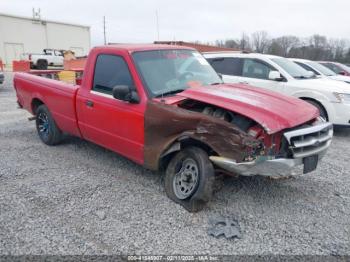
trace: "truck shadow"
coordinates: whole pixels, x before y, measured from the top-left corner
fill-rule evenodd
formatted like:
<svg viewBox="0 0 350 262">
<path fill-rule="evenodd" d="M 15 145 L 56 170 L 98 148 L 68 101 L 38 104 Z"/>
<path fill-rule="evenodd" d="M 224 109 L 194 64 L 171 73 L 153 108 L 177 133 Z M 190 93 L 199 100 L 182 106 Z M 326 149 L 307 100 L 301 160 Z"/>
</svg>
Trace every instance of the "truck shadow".
<svg viewBox="0 0 350 262">
<path fill-rule="evenodd" d="M 244 203 L 248 201 L 250 203 L 262 203 L 262 201 L 276 205 L 280 200 L 287 199 L 297 199 L 306 193 L 310 187 L 318 187 L 317 182 L 311 181 L 309 177 L 316 175 L 314 174 L 303 176 L 298 176 L 287 179 L 275 180 L 259 176 L 249 177 L 245 177 L 241 176 L 237 177 L 224 176 L 216 180 L 215 185 L 215 192 L 208 211 L 212 209 L 218 210 L 225 210 L 225 207 L 239 203 Z M 128 182 L 132 191 L 134 187 L 137 191 L 141 188 L 148 192 L 152 191 L 161 198 L 165 197 L 164 182 L 164 175 L 160 172 L 155 172 L 148 170 L 116 153 L 94 144 L 74 137 L 67 137 L 62 145 L 74 147 L 74 151 L 80 155 L 80 158 L 87 156 L 91 165 L 100 176 L 110 176 L 113 182 L 114 180 Z"/>
<path fill-rule="evenodd" d="M 339 137 L 349 137 L 350 139 L 350 128 L 346 127 L 342 127 L 336 126 L 334 128 L 334 136 Z"/>
</svg>

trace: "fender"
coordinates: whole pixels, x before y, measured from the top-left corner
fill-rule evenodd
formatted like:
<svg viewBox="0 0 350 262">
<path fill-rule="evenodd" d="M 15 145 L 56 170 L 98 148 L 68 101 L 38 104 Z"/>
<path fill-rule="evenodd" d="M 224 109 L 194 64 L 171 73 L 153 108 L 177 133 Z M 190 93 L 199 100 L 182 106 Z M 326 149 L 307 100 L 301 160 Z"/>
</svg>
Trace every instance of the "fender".
<svg viewBox="0 0 350 262">
<path fill-rule="evenodd" d="M 37 92 L 33 92 L 35 93 L 32 93 L 30 105 L 29 104 L 30 108 L 30 112 L 34 115 L 35 115 L 35 111 L 34 113 L 32 105 L 34 99 L 38 99 L 42 101 L 46 106 L 48 106 L 46 102 L 46 100 L 43 95 Z"/>
<path fill-rule="evenodd" d="M 303 90 L 298 90 L 300 91 L 293 92 L 291 95 L 298 98 L 304 97 L 305 98 L 310 98 L 317 101 L 323 105 L 323 107 L 325 103 L 323 102 L 331 102 L 329 98 L 324 94 L 320 92 L 315 91 Z"/>
</svg>

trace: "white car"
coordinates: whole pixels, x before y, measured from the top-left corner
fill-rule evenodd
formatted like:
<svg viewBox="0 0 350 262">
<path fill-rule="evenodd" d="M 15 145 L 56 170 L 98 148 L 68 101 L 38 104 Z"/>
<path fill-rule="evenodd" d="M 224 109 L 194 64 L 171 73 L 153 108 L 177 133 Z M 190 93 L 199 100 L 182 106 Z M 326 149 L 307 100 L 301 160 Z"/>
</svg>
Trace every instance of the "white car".
<svg viewBox="0 0 350 262">
<path fill-rule="evenodd" d="M 43 54 L 25 53 L 21 55 L 21 59 L 24 60 L 29 60 L 31 65 L 31 68 L 37 68 L 35 69 L 45 70 L 50 66 L 63 66 L 64 60 L 63 52 L 61 50 L 47 49 L 43 49 Z"/>
<path fill-rule="evenodd" d="M 350 84 L 350 76 L 346 76 L 337 74 L 328 68 L 321 64 L 317 62 L 304 59 L 299 59 L 291 58 L 289 59 L 304 68 L 305 70 L 313 72 L 316 76 L 316 77 L 323 78 L 329 78 L 334 80 L 346 82 L 346 83 Z"/>
<path fill-rule="evenodd" d="M 224 82 L 231 83 L 241 83 L 276 91 L 302 99 L 312 104 L 318 108 L 322 117 L 336 125 L 350 126 L 350 86 L 346 83 L 329 79 L 317 78 L 312 74 L 293 62 L 285 58 L 276 56 L 259 54 L 248 54 L 238 53 L 221 52 L 217 53 L 205 53 L 204 56 L 218 73 L 222 75 Z"/>
<path fill-rule="evenodd" d="M 4 80 L 4 75 L 2 71 L 0 71 L 0 84 L 3 84 Z"/>
</svg>

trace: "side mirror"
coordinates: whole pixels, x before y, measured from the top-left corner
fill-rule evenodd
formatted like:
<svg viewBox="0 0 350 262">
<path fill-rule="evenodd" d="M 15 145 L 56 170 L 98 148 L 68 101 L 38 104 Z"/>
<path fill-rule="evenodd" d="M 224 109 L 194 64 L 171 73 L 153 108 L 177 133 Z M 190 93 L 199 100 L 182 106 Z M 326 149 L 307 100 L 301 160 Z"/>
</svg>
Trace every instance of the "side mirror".
<svg viewBox="0 0 350 262">
<path fill-rule="evenodd" d="M 132 90 L 132 88 L 126 85 L 118 85 L 113 88 L 112 94 L 114 98 L 120 100 L 135 104 L 139 103 L 140 100 L 138 95 L 136 91 Z"/>
<path fill-rule="evenodd" d="M 312 71 L 306 71 L 308 72 L 308 76 L 309 78 L 313 78 L 317 75 Z"/>
<path fill-rule="evenodd" d="M 339 75 L 346 75 L 346 72 L 345 71 L 341 71 L 340 70 Z"/>
<path fill-rule="evenodd" d="M 280 73 L 281 72 L 275 71 L 271 71 L 269 74 L 269 80 L 278 81 L 282 81 L 283 79 L 283 78 Z"/>
</svg>

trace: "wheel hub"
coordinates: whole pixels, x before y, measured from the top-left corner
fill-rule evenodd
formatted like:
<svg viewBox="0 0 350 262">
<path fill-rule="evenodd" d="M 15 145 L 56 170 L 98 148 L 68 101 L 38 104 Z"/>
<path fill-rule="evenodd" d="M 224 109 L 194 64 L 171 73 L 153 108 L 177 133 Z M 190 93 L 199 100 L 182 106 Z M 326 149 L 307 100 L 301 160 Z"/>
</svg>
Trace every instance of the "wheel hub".
<svg viewBox="0 0 350 262">
<path fill-rule="evenodd" d="M 188 198 L 194 193 L 197 188 L 198 184 L 198 179 L 199 173 L 197 164 L 193 159 L 187 158 L 182 163 L 182 165 L 178 173 L 175 175 L 173 183 L 173 187 L 176 197 L 182 200 Z"/>
<path fill-rule="evenodd" d="M 49 133 L 49 123 L 48 116 L 45 114 L 44 113 L 40 113 L 38 116 L 38 126 L 39 132 L 43 135 L 47 136 Z"/>
</svg>

